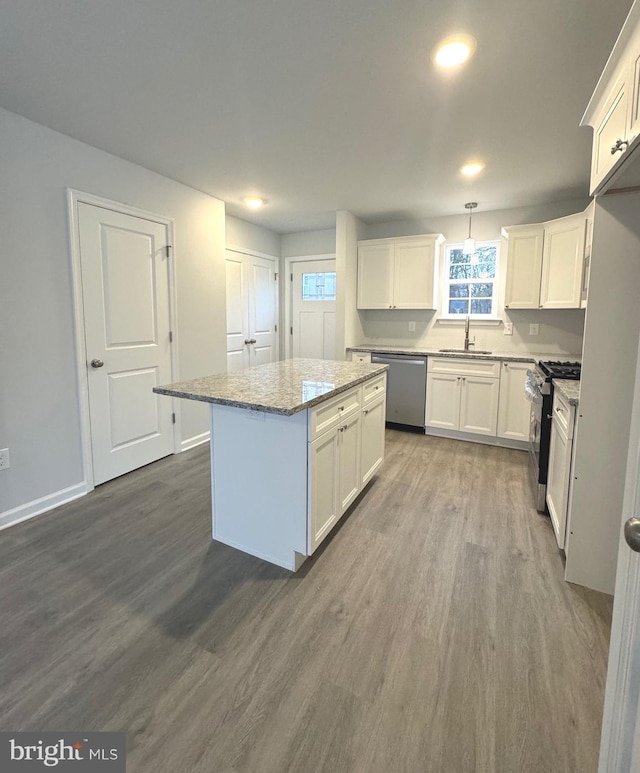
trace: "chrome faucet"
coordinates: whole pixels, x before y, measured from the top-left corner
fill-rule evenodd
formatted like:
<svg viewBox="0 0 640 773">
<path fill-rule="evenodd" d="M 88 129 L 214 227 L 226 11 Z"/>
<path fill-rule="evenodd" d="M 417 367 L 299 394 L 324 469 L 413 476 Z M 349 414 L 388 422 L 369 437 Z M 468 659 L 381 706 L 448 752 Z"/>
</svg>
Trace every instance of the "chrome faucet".
<svg viewBox="0 0 640 773">
<path fill-rule="evenodd" d="M 475 345 L 475 337 L 474 341 L 470 341 L 469 338 L 470 318 L 467 314 L 465 322 L 465 328 L 464 351 L 468 352 L 470 347 Z"/>
</svg>

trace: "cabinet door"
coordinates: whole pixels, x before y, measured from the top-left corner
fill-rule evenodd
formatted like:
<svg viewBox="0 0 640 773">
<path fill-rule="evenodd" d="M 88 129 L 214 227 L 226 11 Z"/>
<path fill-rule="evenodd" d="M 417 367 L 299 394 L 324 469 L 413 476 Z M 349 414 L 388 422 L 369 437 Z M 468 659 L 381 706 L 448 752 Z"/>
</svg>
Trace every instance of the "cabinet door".
<svg viewBox="0 0 640 773">
<path fill-rule="evenodd" d="M 529 435 L 531 404 L 525 397 L 524 386 L 527 376 L 527 370 L 533 368 L 533 364 L 525 362 L 503 362 L 501 369 L 497 437 L 522 441 L 528 441 Z"/>
<path fill-rule="evenodd" d="M 344 513 L 357 496 L 360 490 L 361 428 L 361 413 L 359 412 L 342 423 L 338 428 L 338 516 Z"/>
<path fill-rule="evenodd" d="M 431 240 L 423 243 L 399 243 L 395 245 L 394 259 L 394 293 L 393 304 L 394 308 L 417 309 L 435 309 L 437 305 L 436 296 L 434 263 L 435 241 Z"/>
<path fill-rule="evenodd" d="M 352 352 L 351 357 L 351 362 L 362 363 L 371 363 L 371 353 L 365 352 Z"/>
<path fill-rule="evenodd" d="M 454 374 L 440 373 L 427 373 L 427 408 L 426 425 L 436 427 L 453 430 L 457 430 L 459 426 L 460 407 L 461 377 Z"/>
<path fill-rule="evenodd" d="M 393 307 L 393 244 L 358 244 L 358 274 L 357 307 L 361 309 L 386 309 Z"/>
<path fill-rule="evenodd" d="M 583 267 L 586 229 L 586 218 L 583 213 L 574 217 L 563 218 L 545 225 L 543 253 L 543 268 L 541 294 L 541 308 L 579 308 L 581 303 Z"/>
<path fill-rule="evenodd" d="M 384 397 L 363 409 L 362 414 L 361 441 L 361 487 L 365 486 L 382 464 L 384 459 L 385 433 L 385 413 L 386 403 Z"/>
<path fill-rule="evenodd" d="M 627 98 L 626 67 L 622 66 L 613 81 L 611 89 L 595 123 L 592 154 L 591 183 L 591 194 L 593 195 L 603 182 L 608 178 L 611 171 L 625 151 L 624 149 L 611 153 L 618 140 L 627 140 L 626 134 L 627 126 Z"/>
<path fill-rule="evenodd" d="M 461 382 L 460 415 L 459 430 L 477 434 L 496 436 L 499 388 L 499 379 L 476 376 L 463 376 Z"/>
<path fill-rule="evenodd" d="M 309 514 L 308 543 L 309 556 L 311 555 L 337 521 L 339 517 L 338 506 L 338 438 L 340 433 L 336 427 L 309 444 L 308 471 L 309 475 L 308 504 Z"/>
<path fill-rule="evenodd" d="M 542 270 L 543 232 L 543 225 L 537 225 L 518 228 L 508 229 L 507 272 L 505 302 L 505 309 L 519 309 L 538 308 L 540 303 L 540 290 Z"/>
<path fill-rule="evenodd" d="M 555 420 L 551 428 L 550 450 L 546 499 L 559 548 L 563 549 L 565 545 L 566 523 L 570 477 L 572 442 L 566 436 Z"/>
</svg>

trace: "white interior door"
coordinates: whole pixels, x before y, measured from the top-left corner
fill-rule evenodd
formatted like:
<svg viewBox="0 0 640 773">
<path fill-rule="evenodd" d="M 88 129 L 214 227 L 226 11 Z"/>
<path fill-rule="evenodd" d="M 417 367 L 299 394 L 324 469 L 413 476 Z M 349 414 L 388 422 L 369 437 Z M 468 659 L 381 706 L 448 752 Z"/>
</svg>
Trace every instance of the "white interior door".
<svg viewBox="0 0 640 773">
<path fill-rule="evenodd" d="M 293 357 L 324 359 L 335 359 L 336 269 L 335 260 L 315 260 L 292 263 L 291 299 L 292 319 L 292 349 Z"/>
<path fill-rule="evenodd" d="M 278 291 L 276 262 L 268 259 L 227 249 L 226 270 L 227 339 L 227 370 L 232 371 L 255 365 L 268 363 L 278 360 L 277 330 L 278 316 Z"/>
<path fill-rule="evenodd" d="M 276 274 L 274 262 L 267 259 L 255 256 L 247 256 L 250 274 L 249 295 L 249 312 L 248 316 L 252 365 L 266 364 L 277 360 L 277 329 L 278 315 Z"/>
<path fill-rule="evenodd" d="M 169 270 L 167 252 L 168 230 L 165 224 L 80 202 L 77 206 L 88 378 L 89 404 L 94 483 L 99 484 L 156 460 L 173 452 L 172 400 L 152 393 L 152 387 L 171 381 Z"/>
<path fill-rule="evenodd" d="M 227 250 L 226 269 L 226 308 L 227 330 L 227 371 L 230 372 L 242 369 L 249 366 L 250 351 L 248 342 L 250 338 L 249 334 L 248 313 L 248 288 L 246 284 L 245 255 Z"/>
<path fill-rule="evenodd" d="M 599 773 L 626 773 L 640 770 L 640 553 L 632 551 L 625 541 L 621 528 L 619 547 L 605 700 L 599 768 Z M 639 347 L 625 486 L 622 519 L 623 523 L 630 517 L 640 518 L 640 351 Z"/>
</svg>

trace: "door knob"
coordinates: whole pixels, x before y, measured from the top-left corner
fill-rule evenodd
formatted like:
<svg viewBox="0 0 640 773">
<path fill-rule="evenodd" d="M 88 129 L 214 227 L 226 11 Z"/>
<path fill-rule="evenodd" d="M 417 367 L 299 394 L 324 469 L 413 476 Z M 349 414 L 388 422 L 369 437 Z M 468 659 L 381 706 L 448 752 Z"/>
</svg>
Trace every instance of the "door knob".
<svg viewBox="0 0 640 773">
<path fill-rule="evenodd" d="M 104 362 L 103 360 L 98 358 L 95 358 L 91 360 L 91 366 L 95 369 L 100 368 L 104 366 Z"/>
<path fill-rule="evenodd" d="M 631 549 L 636 552 L 640 552 L 640 518 L 632 517 L 627 520 L 624 525 L 624 534 L 626 542 Z"/>
</svg>

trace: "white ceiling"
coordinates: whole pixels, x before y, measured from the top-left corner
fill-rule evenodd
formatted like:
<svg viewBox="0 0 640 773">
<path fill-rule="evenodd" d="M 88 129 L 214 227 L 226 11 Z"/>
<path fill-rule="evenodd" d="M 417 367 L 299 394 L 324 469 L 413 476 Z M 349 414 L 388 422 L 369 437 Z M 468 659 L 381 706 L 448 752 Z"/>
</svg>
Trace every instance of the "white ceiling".
<svg viewBox="0 0 640 773">
<path fill-rule="evenodd" d="M 629 0 L 251 0 L 3 0 L 0 4 L 0 106 L 224 200 L 230 213 L 282 233 L 334 226 L 336 209 L 347 209 L 369 223 L 464 213 L 464 202 L 474 199 L 482 211 L 558 201 L 588 194 L 591 130 L 577 126 L 631 4 Z M 479 40 L 475 57 L 459 72 L 447 78 L 431 66 L 430 51 L 439 39 L 456 30 L 468 31 Z M 473 182 L 461 179 L 458 169 L 465 160 L 478 157 L 488 163 L 485 173 Z M 239 200 L 251 192 L 267 198 L 269 206 L 250 214 Z"/>
</svg>

